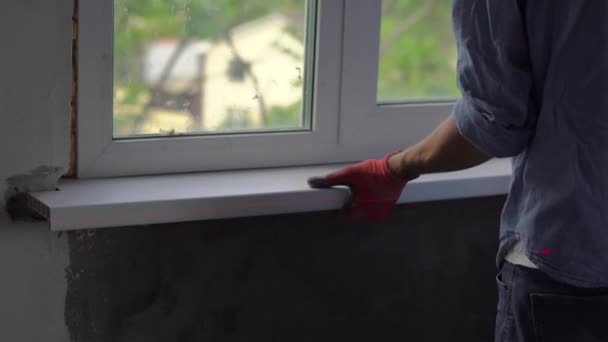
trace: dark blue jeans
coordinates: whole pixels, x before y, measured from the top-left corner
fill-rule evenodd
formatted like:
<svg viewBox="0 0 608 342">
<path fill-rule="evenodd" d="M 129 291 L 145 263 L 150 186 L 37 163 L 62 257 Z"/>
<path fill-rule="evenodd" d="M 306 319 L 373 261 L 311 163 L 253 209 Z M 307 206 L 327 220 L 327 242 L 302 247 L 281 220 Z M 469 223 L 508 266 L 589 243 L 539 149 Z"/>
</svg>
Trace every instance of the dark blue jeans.
<svg viewBox="0 0 608 342">
<path fill-rule="evenodd" d="M 498 299 L 495 342 L 608 342 L 608 288 L 600 289 L 586 289 L 574 287 L 557 282 L 540 271 L 512 264 L 505 262 L 496 279 L 498 287 Z"/>
</svg>

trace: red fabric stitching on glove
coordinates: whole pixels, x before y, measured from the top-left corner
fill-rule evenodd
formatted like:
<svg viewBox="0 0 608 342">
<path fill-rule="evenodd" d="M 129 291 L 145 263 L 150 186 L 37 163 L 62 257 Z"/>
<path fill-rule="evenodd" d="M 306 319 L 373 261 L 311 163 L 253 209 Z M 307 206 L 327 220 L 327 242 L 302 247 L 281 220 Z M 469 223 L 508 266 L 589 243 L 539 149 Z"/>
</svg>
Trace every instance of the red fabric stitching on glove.
<svg viewBox="0 0 608 342">
<path fill-rule="evenodd" d="M 390 171 L 388 163 L 390 157 L 399 152 L 395 152 L 389 154 L 382 159 L 373 159 L 364 161 L 344 168 L 324 177 L 315 177 L 308 180 L 309 185 L 314 188 L 327 188 L 335 186 L 346 186 L 350 188 L 352 195 L 350 203 L 347 207 L 346 216 L 346 220 L 361 218 L 368 222 L 378 222 L 386 219 L 395 205 L 407 183 L 407 181 L 396 176 Z"/>
</svg>

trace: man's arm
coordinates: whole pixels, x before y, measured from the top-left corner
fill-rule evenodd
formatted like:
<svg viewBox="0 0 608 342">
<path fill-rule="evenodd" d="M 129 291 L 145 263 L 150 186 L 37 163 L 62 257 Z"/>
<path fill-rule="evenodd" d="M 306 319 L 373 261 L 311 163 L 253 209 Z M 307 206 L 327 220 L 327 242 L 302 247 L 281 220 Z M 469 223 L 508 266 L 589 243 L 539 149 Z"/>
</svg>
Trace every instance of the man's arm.
<svg viewBox="0 0 608 342">
<path fill-rule="evenodd" d="M 389 169 L 396 175 L 409 181 L 417 177 L 422 174 L 455 171 L 465 169 L 479 165 L 491 159 L 488 155 L 478 149 L 466 140 L 460 133 L 455 123 L 454 118 L 451 116 L 441 124 L 426 138 L 417 144 L 393 156 L 389 160 Z"/>
<path fill-rule="evenodd" d="M 475 166 L 491 159 L 462 137 L 452 116 L 436 128 L 429 136 L 419 143 L 404 151 L 396 154 L 389 154 L 382 159 L 372 159 L 344 168 L 324 177 L 313 177 L 308 180 L 309 185 L 314 188 L 325 188 L 342 185 L 350 188 L 353 195 L 348 204 L 347 218 L 361 217 L 365 220 L 373 222 L 385 219 L 399 198 L 407 182 L 425 173 L 444 172 L 459 170 Z"/>
<path fill-rule="evenodd" d="M 407 182 L 425 173 L 445 172 L 469 168 L 485 162 L 492 157 L 503 158 L 517 155 L 526 149 L 534 135 L 538 109 L 533 96 L 533 83 L 530 56 L 528 49 L 524 9 L 520 0 L 453 0 L 453 16 L 454 28 L 458 49 L 458 83 L 463 95 L 455 104 L 452 116 L 444 122 L 424 140 L 402 152 L 388 155 L 382 159 L 370 159 L 335 172 L 325 177 L 314 177 L 309 180 L 311 187 L 322 188 L 343 185 L 349 187 L 354 195 L 349 213 L 362 213 L 363 217 L 373 220 L 386 218 L 391 208 L 399 200 L 401 193 Z"/>
<path fill-rule="evenodd" d="M 389 159 L 390 170 L 408 180 L 421 174 L 459 170 L 478 165 L 493 157 L 508 157 L 518 155 L 527 147 L 534 134 L 538 111 L 532 98 L 533 81 L 525 22 L 525 9 L 522 1 L 510 0 L 453 0 L 453 17 L 455 36 L 459 52 L 458 69 L 458 80 L 463 96 L 455 105 L 453 115 L 439 126 L 432 134 L 421 142 L 401 153 Z"/>
</svg>

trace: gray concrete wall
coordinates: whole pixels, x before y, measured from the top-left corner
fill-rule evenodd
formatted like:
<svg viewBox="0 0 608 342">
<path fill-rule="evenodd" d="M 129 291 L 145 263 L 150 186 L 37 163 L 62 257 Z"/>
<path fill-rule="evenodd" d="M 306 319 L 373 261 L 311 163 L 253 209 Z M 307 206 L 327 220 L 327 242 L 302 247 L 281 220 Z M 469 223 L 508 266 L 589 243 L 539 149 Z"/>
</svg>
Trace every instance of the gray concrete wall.
<svg viewBox="0 0 608 342">
<path fill-rule="evenodd" d="M 12 222 L 0 209 L 0 342 L 125 341 L 285 341 L 388 340 L 408 337 L 422 341 L 488 341 L 493 328 L 494 302 L 494 259 L 499 211 L 503 197 L 401 206 L 389 223 L 371 226 L 337 224 L 332 213 L 318 213 L 146 227 L 112 229 L 64 234 L 50 233 L 43 222 Z M 0 4 L 0 76 L 0 194 L 24 190 L 11 187 L 4 181 L 16 175 L 27 175 L 40 166 L 67 167 L 69 139 L 70 43 L 71 0 L 3 0 Z"/>
<path fill-rule="evenodd" d="M 318 213 L 134 228 L 120 228 L 77 233 L 69 236 L 70 262 L 65 312 L 67 325 L 74 341 L 416 341 L 491 341 L 493 335 L 495 308 L 494 258 L 499 214 L 504 197 L 477 199 L 401 206 L 390 221 L 380 225 L 338 224 L 333 213 Z"/>
</svg>

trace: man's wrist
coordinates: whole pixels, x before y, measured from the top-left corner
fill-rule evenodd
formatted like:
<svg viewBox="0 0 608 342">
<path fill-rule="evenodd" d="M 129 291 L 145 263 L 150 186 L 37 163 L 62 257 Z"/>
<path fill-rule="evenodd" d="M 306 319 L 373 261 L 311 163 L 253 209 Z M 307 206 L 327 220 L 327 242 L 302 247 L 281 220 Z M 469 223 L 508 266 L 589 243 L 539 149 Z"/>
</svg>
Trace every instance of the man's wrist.
<svg viewBox="0 0 608 342">
<path fill-rule="evenodd" d="M 390 172 L 394 175 L 407 181 L 414 180 L 420 176 L 420 171 L 415 153 L 414 151 L 410 149 L 393 155 L 389 159 L 388 163 Z"/>
</svg>

